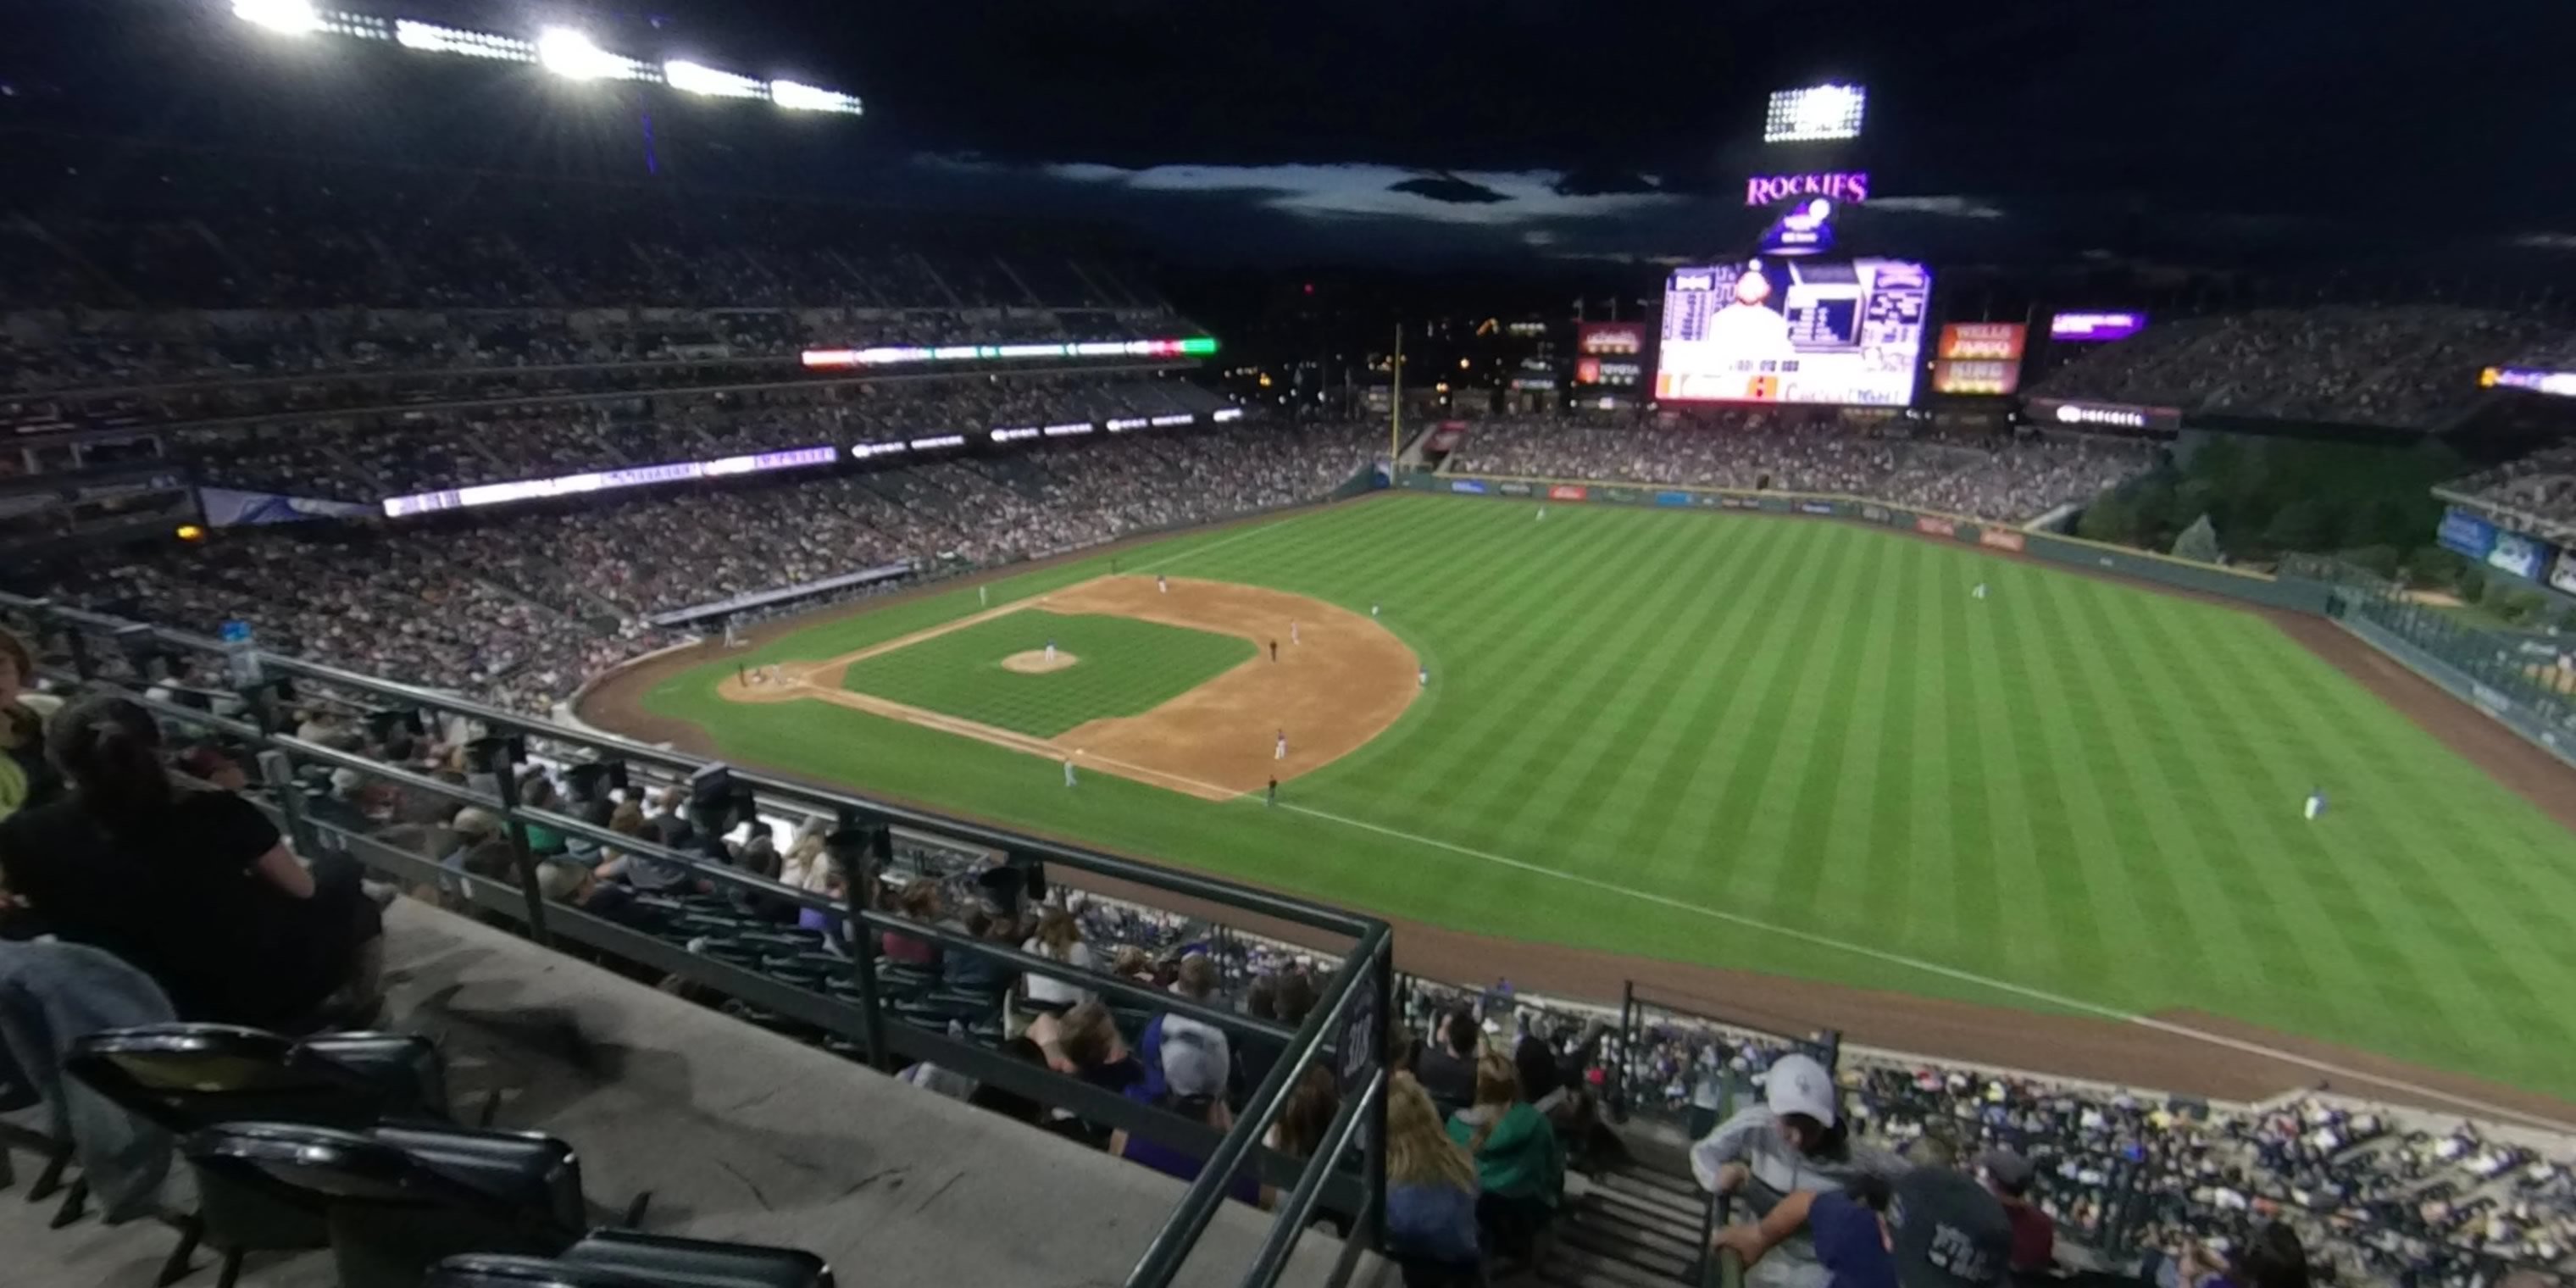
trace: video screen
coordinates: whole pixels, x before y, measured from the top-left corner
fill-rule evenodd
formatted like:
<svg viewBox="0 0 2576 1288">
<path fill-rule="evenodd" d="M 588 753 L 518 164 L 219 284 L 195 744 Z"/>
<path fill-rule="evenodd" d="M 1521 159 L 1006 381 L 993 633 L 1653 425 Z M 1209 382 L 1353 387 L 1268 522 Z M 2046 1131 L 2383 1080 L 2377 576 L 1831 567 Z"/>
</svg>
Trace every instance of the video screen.
<svg viewBox="0 0 2576 1288">
<path fill-rule="evenodd" d="M 1740 401 L 1832 405 L 1905 406 L 1913 399 L 1932 278 L 1921 264 L 1891 260 L 1753 260 L 1676 270 L 1668 279 L 1656 380 L 1657 398 L 1678 401 Z"/>
</svg>

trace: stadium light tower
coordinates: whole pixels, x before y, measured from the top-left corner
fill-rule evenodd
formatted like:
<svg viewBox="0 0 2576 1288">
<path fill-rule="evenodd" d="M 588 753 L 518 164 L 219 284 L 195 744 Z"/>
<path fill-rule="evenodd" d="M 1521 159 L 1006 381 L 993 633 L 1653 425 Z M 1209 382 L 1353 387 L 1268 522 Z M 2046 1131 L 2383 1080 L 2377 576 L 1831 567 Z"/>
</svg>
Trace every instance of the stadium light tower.
<svg viewBox="0 0 2576 1288">
<path fill-rule="evenodd" d="M 770 100 L 781 109 L 858 115 L 863 111 L 861 101 L 853 96 L 788 80 L 774 80 L 769 83 Z"/>
<path fill-rule="evenodd" d="M 768 92 L 763 82 L 758 79 L 724 71 L 686 60 L 671 60 L 663 64 L 664 81 L 673 89 L 704 96 L 745 99 L 765 98 Z"/>
<path fill-rule="evenodd" d="M 1860 137 L 1868 97 L 1864 86 L 1828 84 L 1773 92 L 1769 99 L 1764 132 L 1764 143 L 1835 141 Z"/>
<path fill-rule="evenodd" d="M 536 43 L 538 62 L 549 71 L 569 79 L 586 81 L 624 75 L 627 61 L 601 49 L 584 33 L 568 28 L 554 27 L 541 32 Z"/>
<path fill-rule="evenodd" d="M 233 0 L 232 9 L 236 17 L 251 24 L 280 34 L 305 35 L 321 29 L 321 16 L 308 0 Z"/>
</svg>

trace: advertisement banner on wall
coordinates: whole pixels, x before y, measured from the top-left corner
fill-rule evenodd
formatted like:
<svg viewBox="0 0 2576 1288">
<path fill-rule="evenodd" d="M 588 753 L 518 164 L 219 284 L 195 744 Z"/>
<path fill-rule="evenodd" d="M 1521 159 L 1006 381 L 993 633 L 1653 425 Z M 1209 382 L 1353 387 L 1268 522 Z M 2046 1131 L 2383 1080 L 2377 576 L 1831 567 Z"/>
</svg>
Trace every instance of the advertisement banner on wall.
<svg viewBox="0 0 2576 1288">
<path fill-rule="evenodd" d="M 2486 562 L 2493 567 L 2533 581 L 2540 579 L 2549 561 L 2550 546 L 2518 533 L 2499 531 Z"/>
<path fill-rule="evenodd" d="M 1940 359 L 1933 363 L 1933 390 L 1939 394 L 1965 396 L 2004 396 L 2017 392 L 2020 363 L 2012 360 Z"/>
<path fill-rule="evenodd" d="M 2440 545 L 2474 560 L 2484 561 L 2495 548 L 2498 532 L 2495 525 L 2475 515 L 2453 507 L 2446 512 L 2438 527 L 2437 538 Z"/>
<path fill-rule="evenodd" d="M 1941 328 L 1936 358 L 1971 360 L 2017 360 L 2024 356 L 2026 344 L 2026 328 L 2023 323 L 1948 323 Z"/>
<path fill-rule="evenodd" d="M 1488 486 L 1481 480 L 1459 479 L 1451 481 L 1450 490 L 1455 493 L 1482 495 L 1488 493 Z"/>
<path fill-rule="evenodd" d="M 1614 503 L 1633 504 L 1640 500 L 1641 495 L 1637 490 L 1623 487 L 1609 487 L 1601 490 L 1602 498 Z"/>
<path fill-rule="evenodd" d="M 1692 504 L 1692 495 L 1686 492 L 1676 491 L 1662 491 L 1655 495 L 1654 502 L 1657 506 L 1678 507 L 1685 507 Z"/>
<path fill-rule="evenodd" d="M 2072 402 L 2061 400 L 2038 398 L 2025 402 L 2025 413 L 2032 422 L 2070 426 L 2168 430 L 2182 428 L 2183 410 L 2174 407 Z"/>
<path fill-rule="evenodd" d="M 1924 534 L 1948 537 L 1956 535 L 1956 525 L 1950 520 L 1919 515 L 1914 522 L 1917 531 Z"/>
<path fill-rule="evenodd" d="M 1862 507 L 1862 514 L 1865 519 L 1875 522 L 1889 522 L 1891 518 L 1890 512 L 1884 507 L 1874 504 L 1867 504 Z"/>
<path fill-rule="evenodd" d="M 1754 510 L 1759 509 L 1759 503 L 1755 498 L 1731 497 L 1722 497 L 1722 507 L 1731 509 Z"/>
<path fill-rule="evenodd" d="M 1499 485 L 1498 490 L 1502 495 L 1511 496 L 1527 497 L 1533 494 L 1533 489 L 1530 484 L 1517 482 L 1506 482 Z"/>
<path fill-rule="evenodd" d="M 2568 549 L 2560 552 L 2550 576 L 2550 586 L 2571 595 L 2576 595 L 2576 549 Z"/>
<path fill-rule="evenodd" d="M 1817 515 L 1830 516 L 1836 513 L 1835 509 L 1830 503 L 1814 502 L 1800 502 L 1797 507 L 1799 512 L 1811 515 Z"/>
<path fill-rule="evenodd" d="M 1646 347 L 1646 324 L 1642 322 L 1586 322 L 1577 324 L 1576 350 L 1579 355 L 1632 357 L 1643 355 Z"/>
<path fill-rule="evenodd" d="M 1979 538 L 1981 545 L 2014 552 L 2023 552 L 2027 546 L 2023 534 L 2007 529 L 1985 528 L 1980 530 Z"/>
<path fill-rule="evenodd" d="M 1580 502 L 1587 499 L 1588 489 L 1579 485 L 1553 485 L 1548 490 L 1548 499 L 1567 502 Z"/>
</svg>

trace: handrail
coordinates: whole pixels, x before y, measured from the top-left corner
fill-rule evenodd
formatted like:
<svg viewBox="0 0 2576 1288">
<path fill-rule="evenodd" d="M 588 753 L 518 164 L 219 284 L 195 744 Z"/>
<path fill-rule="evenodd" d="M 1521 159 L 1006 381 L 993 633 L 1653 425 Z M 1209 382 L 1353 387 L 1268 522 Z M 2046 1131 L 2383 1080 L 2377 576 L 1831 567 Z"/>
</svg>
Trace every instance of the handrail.
<svg viewBox="0 0 2576 1288">
<path fill-rule="evenodd" d="M 1392 986 L 1392 932 L 1385 922 L 1305 900 L 901 805 L 818 783 L 725 766 L 733 782 L 760 802 L 842 821 L 827 843 L 836 861 L 862 866 L 890 858 L 892 828 L 1120 879 L 1334 933 L 1351 939 L 1308 1020 L 1293 1031 L 1285 1026 L 862 905 L 856 879 L 839 901 L 521 800 L 515 754 L 496 757 L 489 782 L 458 783 L 310 741 L 281 727 L 279 679 L 327 684 L 399 708 L 463 718 L 488 737 L 548 742 L 604 765 L 633 764 L 687 778 L 719 763 L 618 737 L 573 729 L 418 686 L 1 592 L 0 607 L 39 626 L 30 642 L 41 655 L 52 632 L 66 632 L 71 668 L 39 662 L 39 675 L 116 691 L 175 723 L 218 731 L 254 747 L 273 800 L 264 803 L 306 853 L 337 850 L 382 873 L 442 883 L 457 873 L 374 835 L 310 814 L 296 785 L 299 764 L 344 769 L 440 800 L 493 810 L 510 845 L 515 881 L 465 876 L 461 891 L 472 905 L 518 923 L 542 946 L 566 939 L 678 976 L 859 1044 L 871 1061 L 890 1067 L 893 1056 L 927 1060 L 1206 1159 L 1200 1175 L 1146 1247 L 1126 1281 L 1135 1288 L 1168 1288 L 1245 1166 L 1294 1181 L 1243 1283 L 1268 1288 L 1282 1273 L 1306 1219 L 1327 1194 L 1357 1213 L 1354 1238 L 1371 1238 L 1382 1225 L 1387 1018 Z M 888 1015 L 863 930 L 899 933 L 1128 1002 L 1285 1047 L 1233 1127 L 1221 1136 L 1206 1126 Z M 711 883 L 839 917 L 855 940 L 847 965 L 853 1000 L 685 949 L 667 939 L 543 898 L 527 833 L 531 825 L 681 868 Z M 153 677 L 106 678 L 83 631 L 146 635 L 164 652 L 193 655 L 234 680 L 247 721 L 144 695 Z M 1299 1167 L 1260 1144 L 1300 1077 L 1327 1056 L 1350 1093 L 1327 1132 L 1326 1147 Z M 1356 1137 L 1363 1151 L 1356 1189 L 1337 1167 Z"/>
</svg>

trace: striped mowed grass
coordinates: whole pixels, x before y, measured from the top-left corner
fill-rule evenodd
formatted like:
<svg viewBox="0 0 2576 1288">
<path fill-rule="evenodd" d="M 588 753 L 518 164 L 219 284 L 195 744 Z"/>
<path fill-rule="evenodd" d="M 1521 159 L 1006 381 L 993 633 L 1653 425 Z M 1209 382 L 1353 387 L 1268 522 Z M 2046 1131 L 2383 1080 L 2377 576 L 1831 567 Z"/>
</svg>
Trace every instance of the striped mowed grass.
<svg viewBox="0 0 2576 1288">
<path fill-rule="evenodd" d="M 843 677 L 844 688 L 1038 737 L 1053 737 L 1092 720 L 1142 714 L 1256 655 L 1254 644 L 1242 638 L 1113 616 L 1057 613 L 1033 608 L 1007 614 L 850 664 Z M 1053 674 L 1023 674 L 1004 668 L 1006 657 L 1043 650 L 1052 643 L 1072 664 Z"/>
<path fill-rule="evenodd" d="M 1050 761 L 821 704 L 730 705 L 712 692 L 735 658 L 671 678 L 647 705 L 702 725 L 726 755 L 1405 917 L 1494 934 L 2006 1005 L 2048 1005 L 1997 983 L 2136 1014 L 2186 1007 L 2559 1094 L 2576 1094 L 2566 997 L 2576 995 L 2576 837 L 2257 614 L 1859 526 L 1781 517 L 1580 506 L 1405 495 L 1167 540 L 1120 555 L 1122 570 L 1261 584 L 1380 614 L 1425 660 L 1431 683 L 1403 720 L 1359 752 L 1295 782 L 1283 809 L 1203 801 L 1105 776 L 1064 792 Z M 978 611 L 969 587 L 824 622 L 769 643 L 752 663 L 828 658 Z M 1108 572 L 1107 558 L 1055 566 L 991 585 L 995 605 Z M 2333 804 L 2315 824 L 2299 808 L 2315 787 Z"/>
</svg>

